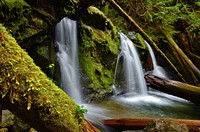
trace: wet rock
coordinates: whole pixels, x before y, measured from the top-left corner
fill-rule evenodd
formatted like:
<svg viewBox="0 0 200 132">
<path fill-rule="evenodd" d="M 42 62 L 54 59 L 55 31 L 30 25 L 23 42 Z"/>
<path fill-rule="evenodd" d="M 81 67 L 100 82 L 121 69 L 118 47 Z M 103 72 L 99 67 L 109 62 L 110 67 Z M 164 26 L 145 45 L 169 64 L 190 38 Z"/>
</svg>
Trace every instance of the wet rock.
<svg viewBox="0 0 200 132">
<path fill-rule="evenodd" d="M 145 132 L 189 132 L 189 130 L 187 126 L 185 125 L 187 124 L 183 124 L 167 119 L 158 119 L 160 120 L 155 120 L 149 123 L 144 129 Z"/>
<path fill-rule="evenodd" d="M 4 128 L 12 126 L 14 123 L 14 116 L 10 111 L 6 110 L 2 110 L 2 122 L 0 123 L 0 127 Z"/>
</svg>

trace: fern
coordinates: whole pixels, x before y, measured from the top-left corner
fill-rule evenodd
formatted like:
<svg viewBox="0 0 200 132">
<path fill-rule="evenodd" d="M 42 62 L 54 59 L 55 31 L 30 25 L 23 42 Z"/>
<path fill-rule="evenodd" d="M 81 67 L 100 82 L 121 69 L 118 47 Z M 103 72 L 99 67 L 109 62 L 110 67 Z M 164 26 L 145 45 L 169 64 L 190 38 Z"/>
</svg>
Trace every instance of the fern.
<svg viewBox="0 0 200 132">
<path fill-rule="evenodd" d="M 187 29 L 187 30 L 192 31 L 196 31 L 194 30 L 199 31 L 200 29 L 200 17 L 199 19 L 190 25 Z"/>
</svg>

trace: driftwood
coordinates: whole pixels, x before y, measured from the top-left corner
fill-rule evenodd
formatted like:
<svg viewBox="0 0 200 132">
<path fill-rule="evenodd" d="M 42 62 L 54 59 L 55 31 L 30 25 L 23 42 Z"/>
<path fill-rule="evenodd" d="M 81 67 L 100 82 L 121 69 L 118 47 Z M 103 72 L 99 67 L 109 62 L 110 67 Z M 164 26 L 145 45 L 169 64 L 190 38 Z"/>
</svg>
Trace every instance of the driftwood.
<svg viewBox="0 0 200 132">
<path fill-rule="evenodd" d="M 146 76 L 145 74 L 145 79 L 148 85 L 153 88 L 166 93 L 180 97 L 190 101 L 194 103 L 200 103 L 200 87 L 195 86 L 180 82 L 168 79 L 162 78 L 157 77 L 153 75 L 147 74 Z"/>
<path fill-rule="evenodd" d="M 0 61 L 0 95 L 2 98 L 2 103 L 4 107 L 8 109 L 22 119 L 31 126 L 37 130 L 43 132 L 71 132 L 69 131 L 97 132 L 98 130 L 94 127 L 87 121 L 83 118 L 83 113 L 76 103 L 63 91 L 59 88 L 51 81 L 47 77 L 40 69 L 40 68 L 35 65 L 33 61 L 28 55 L 16 42 L 6 31 L 4 27 L 0 24 Z"/>
<path fill-rule="evenodd" d="M 116 119 L 112 119 L 104 120 L 103 123 L 104 125 L 108 126 L 117 130 L 141 130 L 145 128 L 149 122 L 153 121 L 154 120 L 163 119 L 161 118 L 114 118 Z M 175 121 L 179 123 L 183 123 L 187 125 L 189 129 L 192 129 L 196 127 L 200 127 L 200 120 L 195 120 L 179 119 L 165 118 L 165 120 L 170 120 Z"/>
</svg>

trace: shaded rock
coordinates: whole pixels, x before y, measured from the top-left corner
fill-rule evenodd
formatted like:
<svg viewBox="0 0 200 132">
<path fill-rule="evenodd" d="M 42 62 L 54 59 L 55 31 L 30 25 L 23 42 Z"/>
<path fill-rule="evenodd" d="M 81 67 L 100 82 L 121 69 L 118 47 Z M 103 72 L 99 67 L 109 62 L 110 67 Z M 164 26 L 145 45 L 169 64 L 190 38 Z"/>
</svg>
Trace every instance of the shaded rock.
<svg viewBox="0 0 200 132">
<path fill-rule="evenodd" d="M 149 123 L 144 129 L 145 132 L 189 132 L 189 130 L 186 124 L 182 124 L 171 120 L 165 119 L 158 119 L 160 120 L 155 120 Z"/>
<path fill-rule="evenodd" d="M 14 115 L 8 110 L 2 110 L 2 120 L 0 124 L 0 127 L 4 128 L 12 126 L 14 123 Z"/>
</svg>

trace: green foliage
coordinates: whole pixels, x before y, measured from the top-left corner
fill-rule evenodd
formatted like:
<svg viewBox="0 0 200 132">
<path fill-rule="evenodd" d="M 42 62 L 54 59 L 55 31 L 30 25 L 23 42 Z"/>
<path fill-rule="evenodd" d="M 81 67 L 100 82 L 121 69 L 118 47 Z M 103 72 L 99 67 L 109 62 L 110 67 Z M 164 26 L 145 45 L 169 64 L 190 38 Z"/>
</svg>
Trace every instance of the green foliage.
<svg viewBox="0 0 200 132">
<path fill-rule="evenodd" d="M 89 111 L 86 109 L 85 109 L 83 105 L 77 105 L 77 107 L 76 112 L 84 114 L 85 114 Z"/>
<path fill-rule="evenodd" d="M 85 115 L 88 111 L 89 110 L 85 109 L 83 105 L 79 105 L 81 106 L 77 105 L 75 117 L 76 118 L 80 121 L 78 122 L 82 122 L 84 118 L 84 113 Z"/>
<path fill-rule="evenodd" d="M 181 1 L 165 0 L 158 0 L 160 1 L 154 0 L 146 0 L 146 6 L 147 10 L 146 17 L 151 20 L 148 22 L 157 23 L 156 25 L 162 26 L 166 28 L 166 30 L 170 32 L 172 34 L 176 34 L 180 32 L 175 29 L 178 25 L 180 31 L 185 29 L 191 32 L 199 30 L 200 24 L 200 11 L 198 5 L 199 7 L 200 3 L 198 2 L 190 2 L 179 0 Z"/>
<path fill-rule="evenodd" d="M 200 2 L 195 2 L 195 3 L 199 8 L 200 6 Z"/>
<path fill-rule="evenodd" d="M 200 19 L 199 19 L 193 23 L 188 27 L 187 26 L 187 30 L 191 31 L 195 31 L 199 32 L 200 30 Z"/>
<path fill-rule="evenodd" d="M 51 68 L 49 69 L 54 68 L 55 65 L 53 64 L 49 64 L 48 68 Z"/>
</svg>

